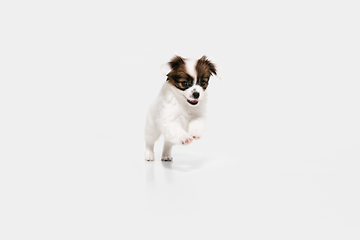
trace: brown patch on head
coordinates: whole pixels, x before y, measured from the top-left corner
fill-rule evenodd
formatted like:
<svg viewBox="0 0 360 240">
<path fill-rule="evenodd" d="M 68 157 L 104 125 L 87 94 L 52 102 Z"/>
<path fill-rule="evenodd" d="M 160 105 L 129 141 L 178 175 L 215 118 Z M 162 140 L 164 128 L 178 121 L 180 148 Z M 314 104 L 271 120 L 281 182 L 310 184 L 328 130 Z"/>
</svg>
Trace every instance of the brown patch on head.
<svg viewBox="0 0 360 240">
<path fill-rule="evenodd" d="M 193 85 L 193 83 L 194 79 L 186 72 L 185 59 L 179 56 L 176 56 L 168 63 L 171 68 L 171 70 L 167 75 L 167 81 L 174 86 L 179 89 L 184 91 L 188 88 Z"/>
<path fill-rule="evenodd" d="M 180 67 L 185 66 L 185 59 L 179 56 L 177 56 L 173 57 L 170 61 L 169 64 L 171 68 L 171 69 L 175 69 Z"/>
<path fill-rule="evenodd" d="M 209 83 L 209 79 L 211 75 L 215 74 L 216 76 L 216 68 L 214 64 L 210 61 L 209 61 L 205 55 L 198 60 L 195 68 L 197 73 L 197 84 L 201 86 L 204 90 L 206 89 Z"/>
</svg>

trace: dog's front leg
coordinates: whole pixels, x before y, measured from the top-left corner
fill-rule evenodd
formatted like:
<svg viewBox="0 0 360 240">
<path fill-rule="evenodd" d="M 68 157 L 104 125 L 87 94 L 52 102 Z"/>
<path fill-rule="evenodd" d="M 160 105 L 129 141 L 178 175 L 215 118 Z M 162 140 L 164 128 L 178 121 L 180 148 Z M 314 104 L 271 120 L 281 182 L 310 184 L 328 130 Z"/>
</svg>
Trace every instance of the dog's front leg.
<svg viewBox="0 0 360 240">
<path fill-rule="evenodd" d="M 174 122 L 172 123 L 164 124 L 161 130 L 165 140 L 166 141 L 173 144 L 181 144 L 185 145 L 191 143 L 192 141 L 192 136 L 187 133 L 182 127 L 180 123 Z"/>
<path fill-rule="evenodd" d="M 189 122 L 188 131 L 188 132 L 192 138 L 197 139 L 201 138 L 202 135 L 204 131 L 205 127 L 206 117 L 198 117 L 193 119 Z"/>
</svg>

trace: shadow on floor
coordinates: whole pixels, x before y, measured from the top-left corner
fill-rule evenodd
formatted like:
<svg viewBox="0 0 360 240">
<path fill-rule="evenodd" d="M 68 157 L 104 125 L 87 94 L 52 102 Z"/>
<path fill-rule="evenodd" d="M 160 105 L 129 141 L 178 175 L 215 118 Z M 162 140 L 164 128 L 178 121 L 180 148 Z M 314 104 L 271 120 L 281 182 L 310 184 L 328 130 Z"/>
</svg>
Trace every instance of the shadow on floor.
<svg viewBox="0 0 360 240">
<path fill-rule="evenodd" d="M 201 169 L 208 162 L 206 157 L 202 156 L 186 155 L 175 155 L 173 161 L 162 161 L 162 166 L 167 170 L 173 171 L 188 172 Z"/>
</svg>

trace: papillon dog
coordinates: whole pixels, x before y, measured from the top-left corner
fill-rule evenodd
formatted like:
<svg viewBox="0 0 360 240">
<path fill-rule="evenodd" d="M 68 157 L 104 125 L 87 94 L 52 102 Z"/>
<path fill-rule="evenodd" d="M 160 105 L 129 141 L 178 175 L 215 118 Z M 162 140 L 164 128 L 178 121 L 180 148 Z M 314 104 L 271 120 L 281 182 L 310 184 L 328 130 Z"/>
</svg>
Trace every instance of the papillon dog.
<svg viewBox="0 0 360 240">
<path fill-rule="evenodd" d="M 145 160 L 150 161 L 154 161 L 154 145 L 156 141 L 162 133 L 164 140 L 164 144 L 162 156 L 162 161 L 172 161 L 171 150 L 173 145 L 180 144 L 186 145 L 191 143 L 195 139 L 201 138 L 205 126 L 206 114 L 207 94 L 206 90 L 209 84 L 210 77 L 217 74 L 216 66 L 205 55 L 197 60 L 186 59 L 179 56 L 175 56 L 165 66 L 167 78 L 154 102 L 150 106 L 146 116 L 145 133 L 145 141 L 146 145 L 145 154 Z"/>
</svg>

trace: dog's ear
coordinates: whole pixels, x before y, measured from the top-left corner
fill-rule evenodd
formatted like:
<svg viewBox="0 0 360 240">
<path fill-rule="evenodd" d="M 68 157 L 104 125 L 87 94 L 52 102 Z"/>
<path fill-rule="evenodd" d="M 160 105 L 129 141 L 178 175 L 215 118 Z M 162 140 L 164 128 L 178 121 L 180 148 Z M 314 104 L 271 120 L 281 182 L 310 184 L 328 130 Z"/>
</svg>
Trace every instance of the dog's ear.
<svg viewBox="0 0 360 240">
<path fill-rule="evenodd" d="M 169 73 L 172 69 L 176 69 L 183 65 L 185 65 L 185 59 L 179 56 L 175 55 L 168 63 L 162 65 L 161 68 L 161 72 L 163 76 L 168 75 Z"/>
<path fill-rule="evenodd" d="M 176 55 L 176 56 L 171 59 L 169 63 L 168 63 L 171 68 L 171 69 L 175 69 L 181 67 L 179 66 L 185 65 L 185 62 L 183 58 L 179 56 Z"/>
<path fill-rule="evenodd" d="M 207 55 L 206 57 L 205 55 L 201 57 L 198 61 L 197 66 L 200 67 L 205 67 L 210 71 L 211 75 L 217 75 L 217 69 L 214 63 L 210 61 L 207 57 Z"/>
</svg>

